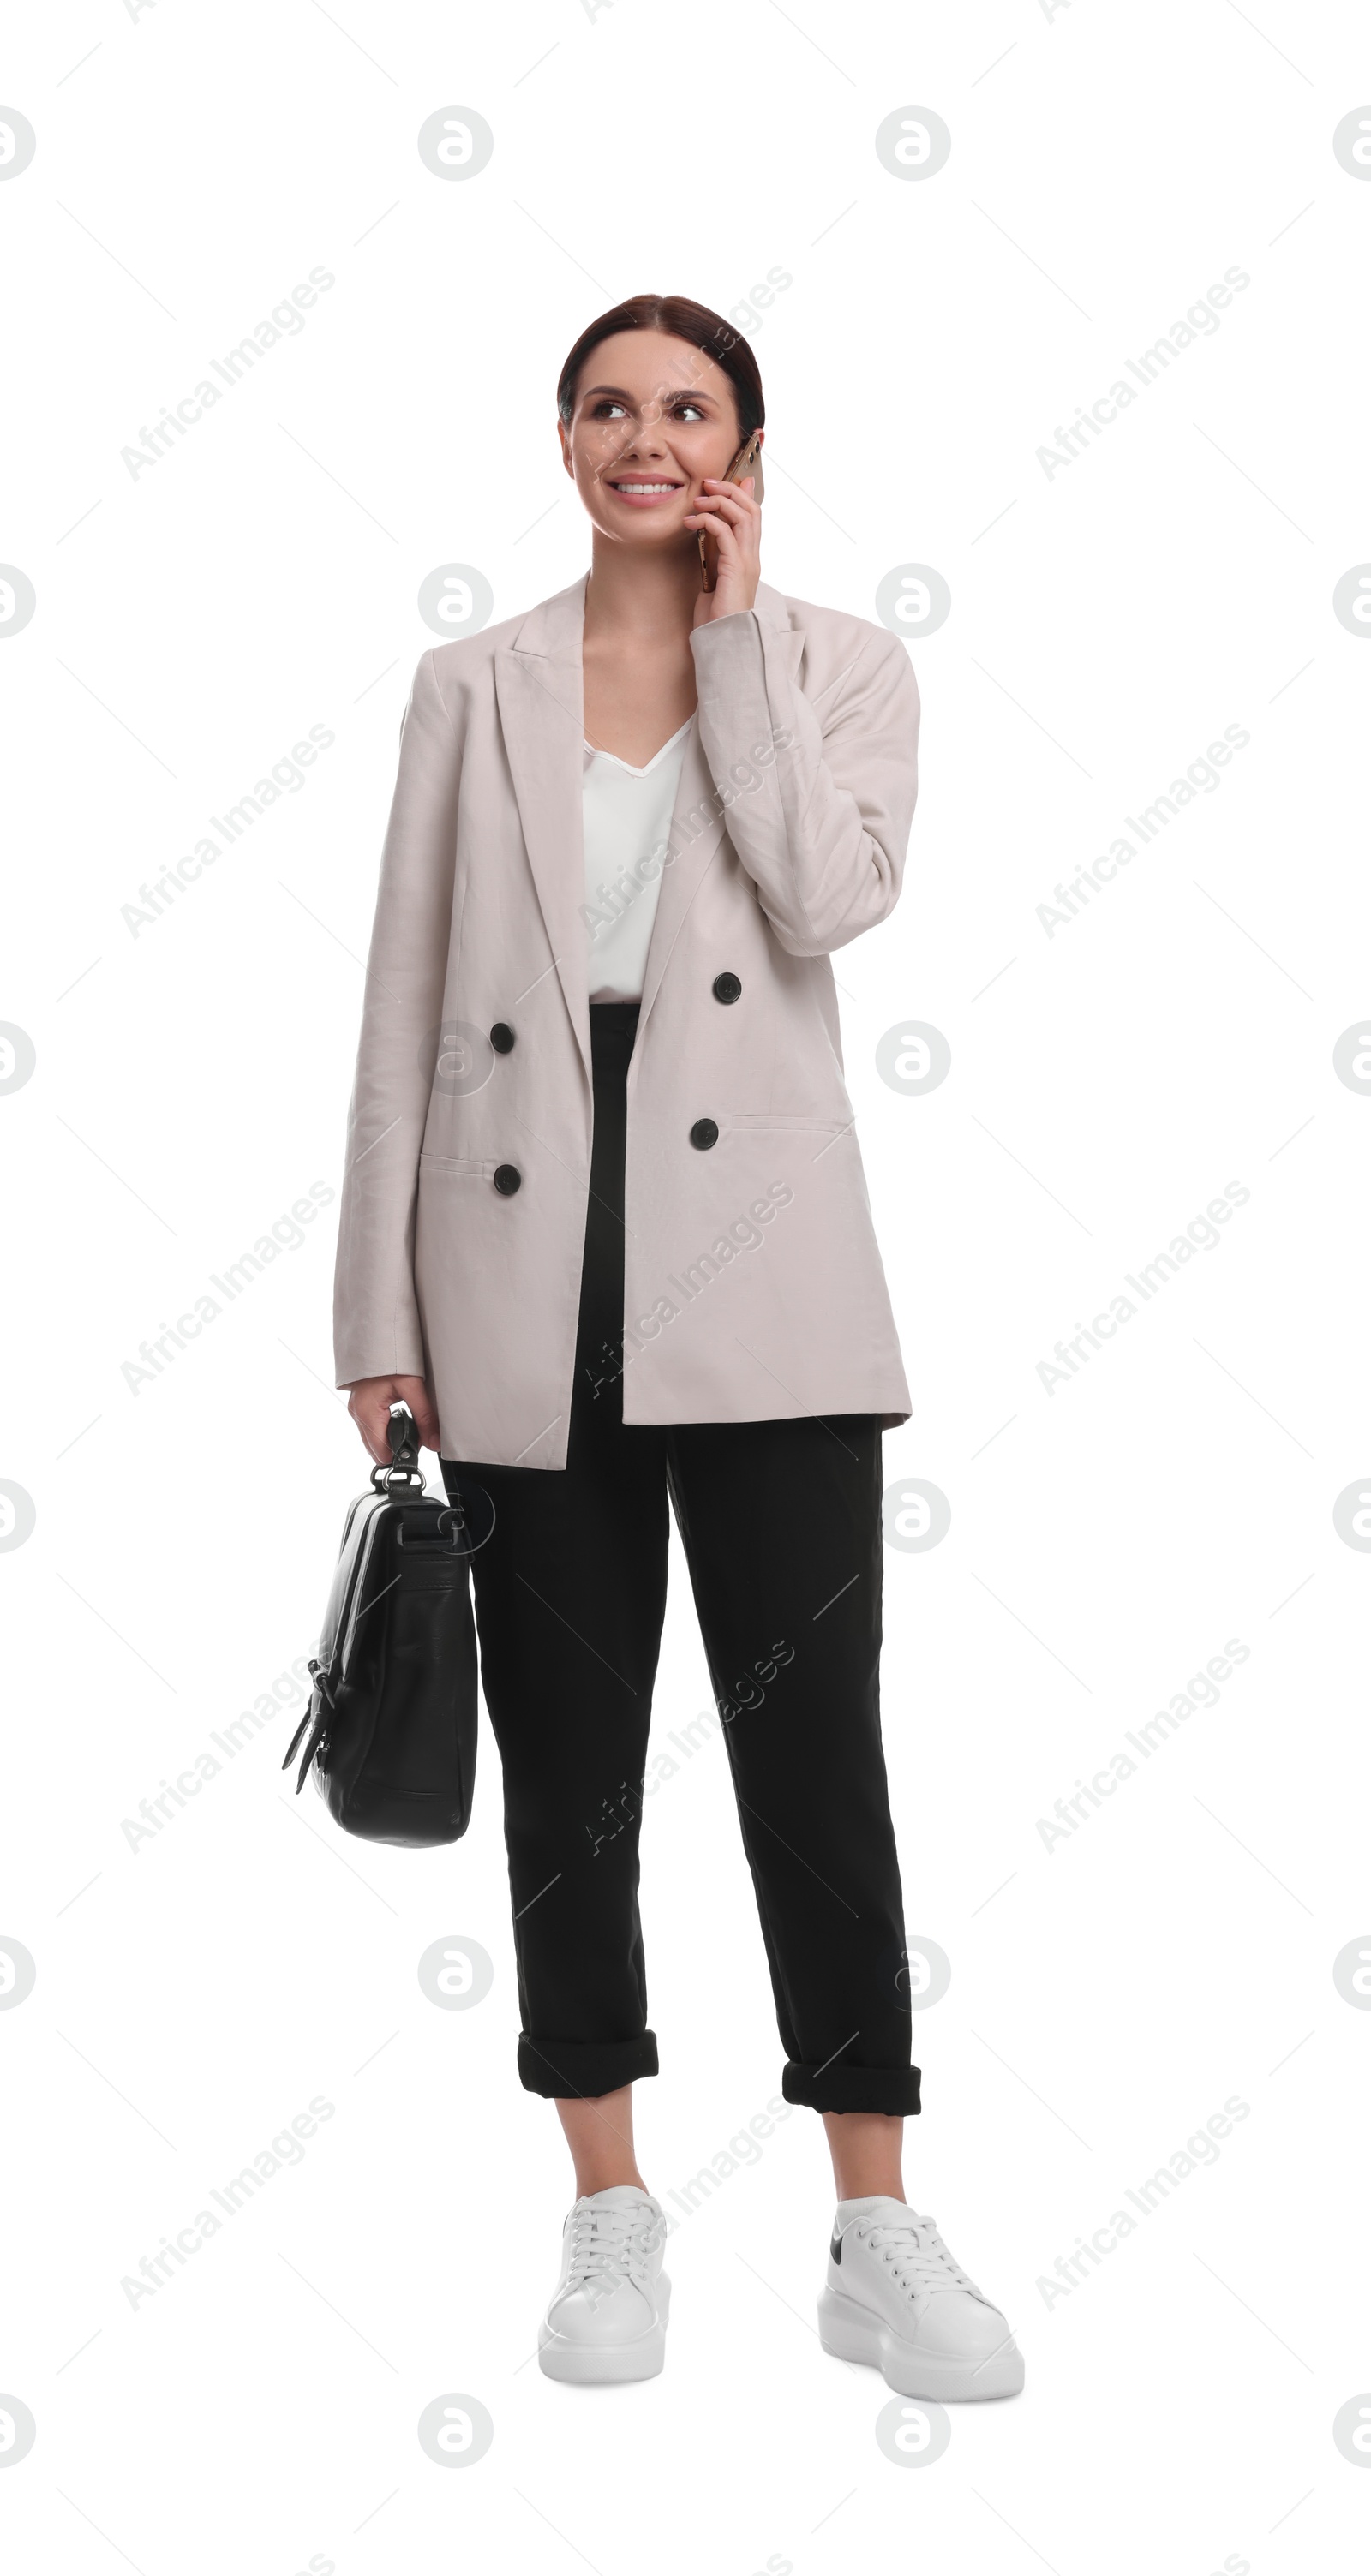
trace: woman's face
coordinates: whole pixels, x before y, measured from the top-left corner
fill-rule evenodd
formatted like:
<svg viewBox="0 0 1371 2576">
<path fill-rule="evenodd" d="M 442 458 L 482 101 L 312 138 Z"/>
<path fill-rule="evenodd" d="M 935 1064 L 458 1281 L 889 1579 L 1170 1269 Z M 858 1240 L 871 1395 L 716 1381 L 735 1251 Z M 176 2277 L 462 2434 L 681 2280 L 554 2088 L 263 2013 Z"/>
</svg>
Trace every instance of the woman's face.
<svg viewBox="0 0 1371 2576">
<path fill-rule="evenodd" d="M 733 384 L 716 362 L 690 343 L 657 331 L 628 331 L 599 342 L 582 367 L 570 425 L 559 423 L 564 460 L 592 523 L 606 538 L 634 547 L 695 547 L 695 531 L 683 527 L 706 477 L 722 478 L 741 444 Z"/>
</svg>

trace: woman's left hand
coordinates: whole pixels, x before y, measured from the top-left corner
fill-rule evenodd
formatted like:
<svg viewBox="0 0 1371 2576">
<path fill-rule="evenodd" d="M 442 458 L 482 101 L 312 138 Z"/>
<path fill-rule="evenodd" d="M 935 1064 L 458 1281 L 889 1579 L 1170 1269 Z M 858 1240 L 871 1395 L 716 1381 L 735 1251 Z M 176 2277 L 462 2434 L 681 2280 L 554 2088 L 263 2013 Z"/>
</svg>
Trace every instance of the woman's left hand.
<svg viewBox="0 0 1371 2576">
<path fill-rule="evenodd" d="M 684 519 L 686 528 L 705 529 L 716 546 L 715 588 L 702 592 L 694 607 L 692 627 L 753 608 L 760 574 L 761 508 L 754 496 L 755 477 L 747 476 L 740 485 L 705 477 L 696 510 Z"/>
</svg>

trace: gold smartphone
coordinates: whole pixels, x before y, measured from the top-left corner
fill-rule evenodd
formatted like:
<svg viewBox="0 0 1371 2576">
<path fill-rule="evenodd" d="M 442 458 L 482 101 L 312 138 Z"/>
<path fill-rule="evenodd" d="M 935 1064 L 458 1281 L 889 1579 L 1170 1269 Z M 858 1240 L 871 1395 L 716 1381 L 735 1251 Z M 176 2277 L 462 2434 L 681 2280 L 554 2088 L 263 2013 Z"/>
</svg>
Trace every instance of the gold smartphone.
<svg viewBox="0 0 1371 2576">
<path fill-rule="evenodd" d="M 747 475 L 754 478 L 753 498 L 759 502 L 764 498 L 761 454 L 758 431 L 742 444 L 721 480 L 739 485 Z M 697 531 L 703 591 L 714 589 L 717 564 L 717 541 L 709 541 L 706 529 Z"/>
</svg>

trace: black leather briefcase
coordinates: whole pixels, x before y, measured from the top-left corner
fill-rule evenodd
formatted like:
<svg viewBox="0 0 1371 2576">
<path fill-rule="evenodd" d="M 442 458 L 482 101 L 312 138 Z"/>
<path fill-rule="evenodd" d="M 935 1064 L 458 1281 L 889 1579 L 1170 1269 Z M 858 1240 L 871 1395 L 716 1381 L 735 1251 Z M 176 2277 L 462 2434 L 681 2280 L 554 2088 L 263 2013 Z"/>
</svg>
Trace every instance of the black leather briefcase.
<svg viewBox="0 0 1371 2576">
<path fill-rule="evenodd" d="M 312 1698 L 281 1767 L 288 1768 L 305 1737 L 296 1794 L 310 1770 L 335 1822 L 366 1840 L 409 1846 L 435 1846 L 459 1839 L 469 1823 L 476 1753 L 478 1664 L 470 1590 L 471 1525 L 461 1503 L 429 1496 L 424 1489 L 414 1419 L 404 1409 L 390 1418 L 392 1466 L 373 1468 L 370 1487 L 350 1507 L 317 1655 L 310 1658 Z"/>
</svg>

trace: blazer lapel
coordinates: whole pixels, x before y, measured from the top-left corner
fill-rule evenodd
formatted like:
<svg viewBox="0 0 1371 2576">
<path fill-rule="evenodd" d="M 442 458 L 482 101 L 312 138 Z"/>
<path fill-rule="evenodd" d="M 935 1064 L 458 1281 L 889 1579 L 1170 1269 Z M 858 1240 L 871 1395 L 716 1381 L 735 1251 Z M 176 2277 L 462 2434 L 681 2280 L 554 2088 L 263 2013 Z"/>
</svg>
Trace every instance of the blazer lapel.
<svg viewBox="0 0 1371 2576">
<path fill-rule="evenodd" d="M 716 860 L 724 838 L 724 812 L 713 790 L 696 719 L 687 740 L 668 837 L 668 857 L 663 869 L 645 966 L 639 1026 L 639 1040 L 660 985 L 674 942 L 705 873 Z"/>
<path fill-rule="evenodd" d="M 639 1037 L 661 983 L 676 938 L 705 875 L 717 859 L 726 835 L 727 813 L 709 773 L 697 719 L 688 738 L 669 835 L 671 857 L 664 868 L 645 969 Z M 803 630 L 791 628 L 783 595 L 760 583 L 754 607 L 758 622 L 767 631 L 769 651 L 779 652 L 789 678 L 796 678 L 804 646 Z"/>
<path fill-rule="evenodd" d="M 584 725 L 582 651 L 586 577 L 537 607 L 522 622 L 514 642 L 494 655 L 500 722 L 532 873 L 559 979 L 587 1074 L 590 1070 L 587 933 L 579 911 L 585 896 L 582 792 Z"/>
</svg>

